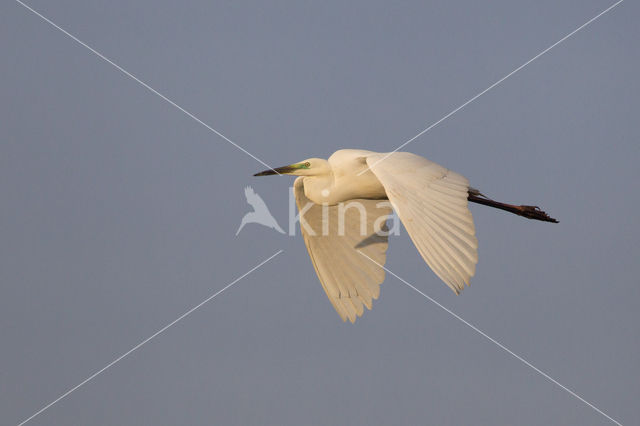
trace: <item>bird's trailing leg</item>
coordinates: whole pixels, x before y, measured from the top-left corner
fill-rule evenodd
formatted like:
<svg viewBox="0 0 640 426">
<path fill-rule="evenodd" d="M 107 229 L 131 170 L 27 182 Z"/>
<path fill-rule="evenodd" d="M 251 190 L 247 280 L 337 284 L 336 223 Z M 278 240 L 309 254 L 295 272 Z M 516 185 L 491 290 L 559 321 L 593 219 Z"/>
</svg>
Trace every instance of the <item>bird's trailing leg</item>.
<svg viewBox="0 0 640 426">
<path fill-rule="evenodd" d="M 504 210 L 529 219 L 544 221 L 553 223 L 557 223 L 559 221 L 551 217 L 537 206 L 521 205 L 514 205 L 498 202 L 488 198 L 475 189 L 470 188 L 468 195 L 468 201 L 496 208 Z"/>
</svg>

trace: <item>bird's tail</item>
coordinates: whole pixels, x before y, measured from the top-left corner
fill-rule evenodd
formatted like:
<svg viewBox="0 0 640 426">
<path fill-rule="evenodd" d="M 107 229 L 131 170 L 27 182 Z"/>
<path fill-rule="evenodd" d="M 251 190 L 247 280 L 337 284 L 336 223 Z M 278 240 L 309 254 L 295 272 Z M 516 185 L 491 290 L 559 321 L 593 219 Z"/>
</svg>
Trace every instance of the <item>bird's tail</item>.
<svg viewBox="0 0 640 426">
<path fill-rule="evenodd" d="M 504 210 L 529 219 L 544 221 L 554 223 L 558 223 L 558 220 L 551 217 L 537 206 L 521 205 L 514 205 L 498 202 L 488 198 L 475 189 L 470 189 L 468 195 L 468 201 L 496 208 Z"/>
</svg>

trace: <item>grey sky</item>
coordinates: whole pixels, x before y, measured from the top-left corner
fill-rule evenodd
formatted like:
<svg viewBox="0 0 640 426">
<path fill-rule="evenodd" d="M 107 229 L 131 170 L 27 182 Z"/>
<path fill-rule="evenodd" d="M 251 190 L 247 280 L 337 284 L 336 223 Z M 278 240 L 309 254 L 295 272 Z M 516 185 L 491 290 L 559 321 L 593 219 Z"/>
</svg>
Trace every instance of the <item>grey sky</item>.
<svg viewBox="0 0 640 426">
<path fill-rule="evenodd" d="M 29 423 L 34 425 L 69 424 L 408 424 L 553 424 L 598 425 L 610 422 L 388 275 L 379 300 L 355 325 L 342 323 L 323 293 L 300 237 L 290 237 L 253 224 L 234 237 L 242 216 L 249 210 L 242 188 L 252 185 L 284 228 L 287 223 L 290 178 L 251 178 L 261 165 L 12 1 L 0 3 L 0 235 L 0 423 L 16 424 L 278 250 L 284 253 Z M 476 188 L 501 201 L 540 205 L 561 224 L 538 223 L 479 206 L 472 206 L 480 245 L 478 270 L 471 287 L 456 297 L 426 266 L 405 234 L 391 239 L 386 266 L 624 424 L 633 424 L 640 416 L 638 217 L 638 185 L 639 5 L 628 0 L 405 148 L 465 175 Z M 615 2 L 600 1 L 476 2 L 209 2 L 34 0 L 27 3 L 269 164 L 277 166 L 351 147 L 382 151 L 391 150 Z"/>
</svg>

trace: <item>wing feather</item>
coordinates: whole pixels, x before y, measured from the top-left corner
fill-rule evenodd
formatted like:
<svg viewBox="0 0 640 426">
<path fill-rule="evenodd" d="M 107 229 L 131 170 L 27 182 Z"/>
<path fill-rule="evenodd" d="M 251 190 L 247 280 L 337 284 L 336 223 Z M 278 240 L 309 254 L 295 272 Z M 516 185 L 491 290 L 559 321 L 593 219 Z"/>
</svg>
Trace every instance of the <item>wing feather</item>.
<svg viewBox="0 0 640 426">
<path fill-rule="evenodd" d="M 474 274 L 478 259 L 477 252 L 478 245 L 472 215 L 468 208 L 468 180 L 463 176 L 417 155 L 401 152 L 397 152 L 390 154 L 370 154 L 366 160 L 371 170 L 380 181 L 416 247 L 425 261 L 431 268 L 454 292 L 458 293 L 467 285 Z"/>
<path fill-rule="evenodd" d="M 371 310 L 373 301 L 379 297 L 380 285 L 384 279 L 384 269 L 362 256 L 359 251 L 374 260 L 380 265 L 385 265 L 388 242 L 387 236 L 375 234 L 374 224 L 383 216 L 387 216 L 392 212 L 389 206 L 379 206 L 380 200 L 356 200 L 366 208 L 366 235 L 360 235 L 360 215 L 357 209 L 344 208 L 344 234 L 340 236 L 338 216 L 339 210 L 338 206 L 327 207 L 328 234 L 322 235 L 323 225 L 322 206 L 313 203 L 304 194 L 303 177 L 298 177 L 294 184 L 294 192 L 299 211 L 303 211 L 308 202 L 313 204 L 299 219 L 306 221 L 316 234 L 311 236 L 304 225 L 300 227 L 310 257 L 320 281 L 331 303 L 343 321 L 349 320 L 353 322 L 364 313 L 364 307 Z"/>
</svg>

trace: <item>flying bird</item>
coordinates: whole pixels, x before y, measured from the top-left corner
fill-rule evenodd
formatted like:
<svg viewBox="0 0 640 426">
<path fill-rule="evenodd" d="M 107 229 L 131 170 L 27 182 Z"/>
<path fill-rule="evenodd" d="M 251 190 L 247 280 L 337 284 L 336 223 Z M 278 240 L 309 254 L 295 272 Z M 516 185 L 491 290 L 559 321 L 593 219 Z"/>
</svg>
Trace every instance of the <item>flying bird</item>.
<svg viewBox="0 0 640 426">
<path fill-rule="evenodd" d="M 241 223 L 235 235 L 237 236 L 243 227 L 248 223 L 257 223 L 275 230 L 283 234 L 285 233 L 278 224 L 277 222 L 270 212 L 263 199 L 248 185 L 244 190 L 247 203 L 252 206 L 254 211 L 246 213 L 241 220 Z"/>
<path fill-rule="evenodd" d="M 536 206 L 507 204 L 492 200 L 470 186 L 465 177 L 423 157 L 406 152 L 378 153 L 364 150 L 344 149 L 335 152 L 328 159 L 312 158 L 291 165 L 263 171 L 253 176 L 280 175 L 297 175 L 293 189 L 299 211 L 301 233 L 318 277 L 331 303 L 344 322 L 348 319 L 353 323 L 378 297 L 385 273 L 384 268 L 388 239 L 385 224 L 393 208 L 403 224 L 420 255 L 437 276 L 458 295 L 474 274 L 478 258 L 474 222 L 467 202 L 472 202 L 504 210 L 530 219 L 558 223 Z"/>
</svg>

